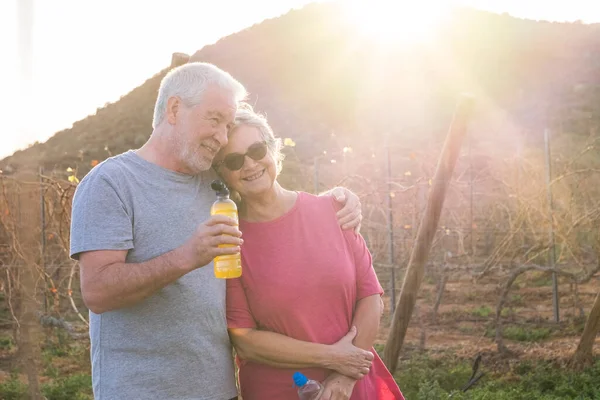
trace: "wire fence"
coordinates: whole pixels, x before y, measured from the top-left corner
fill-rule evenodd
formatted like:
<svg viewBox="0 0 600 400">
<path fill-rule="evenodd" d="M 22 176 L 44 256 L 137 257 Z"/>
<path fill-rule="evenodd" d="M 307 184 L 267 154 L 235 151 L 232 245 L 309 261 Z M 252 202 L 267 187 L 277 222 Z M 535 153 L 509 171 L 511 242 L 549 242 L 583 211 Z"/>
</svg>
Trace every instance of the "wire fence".
<svg viewBox="0 0 600 400">
<path fill-rule="evenodd" d="M 465 276 L 479 283 L 489 278 L 503 283 L 517 269 L 529 266 L 564 271 L 564 282 L 591 280 L 600 266 L 600 188 L 597 184 L 600 167 L 596 150 L 598 139 L 591 137 L 567 152 L 556 152 L 550 157 L 541 150 L 509 153 L 468 142 L 457 163 L 427 265 L 426 278 L 433 282 L 443 282 Z M 81 299 L 78 264 L 68 258 L 71 202 L 79 178 L 71 169 L 16 178 L 0 175 L 0 291 L 6 312 L 0 313 L 0 326 L 17 331 L 33 306 L 37 322 L 49 317 L 76 327 L 72 332 L 87 330 L 87 311 Z M 435 170 L 440 146 L 414 148 L 384 142 L 378 145 L 364 145 L 359 141 L 334 149 L 324 149 L 318 156 L 302 159 L 288 140 L 284 170 L 280 178 L 284 187 L 311 192 L 321 192 L 336 186 L 345 186 L 360 196 L 363 209 L 362 233 L 372 253 L 376 271 L 386 290 L 386 300 L 393 310 L 420 221 L 425 211 L 431 179 Z"/>
</svg>

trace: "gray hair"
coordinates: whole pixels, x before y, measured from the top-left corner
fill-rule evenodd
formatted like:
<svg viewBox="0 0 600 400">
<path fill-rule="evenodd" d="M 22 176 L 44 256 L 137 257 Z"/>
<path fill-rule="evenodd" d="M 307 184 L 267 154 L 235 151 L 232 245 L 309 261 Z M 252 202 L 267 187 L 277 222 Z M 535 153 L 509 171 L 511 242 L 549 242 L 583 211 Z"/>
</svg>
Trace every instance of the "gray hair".
<svg viewBox="0 0 600 400">
<path fill-rule="evenodd" d="M 250 104 L 246 103 L 241 103 L 238 108 L 233 125 L 230 129 L 230 133 L 241 126 L 247 126 L 256 128 L 260 132 L 262 139 L 266 142 L 268 150 L 275 160 L 277 169 L 277 174 L 281 173 L 284 155 L 281 151 L 282 147 L 283 147 L 281 138 L 275 136 L 272 129 L 264 116 L 255 112 Z"/>
<path fill-rule="evenodd" d="M 155 128 L 163 121 L 167 106 L 168 98 L 175 96 L 180 97 L 186 106 L 191 107 L 196 105 L 201 102 L 203 92 L 211 85 L 215 85 L 231 92 L 235 97 L 237 102 L 243 101 L 247 96 L 247 92 L 243 85 L 228 73 L 209 63 L 194 62 L 182 65 L 169 71 L 161 81 L 155 106 L 152 127 Z"/>
</svg>

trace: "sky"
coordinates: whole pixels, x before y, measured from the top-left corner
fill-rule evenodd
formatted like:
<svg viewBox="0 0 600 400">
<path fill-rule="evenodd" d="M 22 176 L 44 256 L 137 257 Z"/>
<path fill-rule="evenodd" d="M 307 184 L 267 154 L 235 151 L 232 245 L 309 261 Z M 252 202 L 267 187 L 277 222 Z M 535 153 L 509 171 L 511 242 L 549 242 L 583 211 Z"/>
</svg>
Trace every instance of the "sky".
<svg viewBox="0 0 600 400">
<path fill-rule="evenodd" d="M 0 0 L 0 113 L 0 159 L 37 141 L 43 142 L 60 130 L 70 127 L 73 122 L 84 118 L 108 102 L 113 102 L 169 65 L 172 52 L 193 53 L 204 46 L 268 18 L 276 17 L 310 2 L 309 0 L 186 0 L 152 1 L 130 0 Z M 487 0 L 453 0 L 454 2 L 490 11 L 538 20 L 600 22 L 600 9 L 590 0 Z M 370 7 L 377 0 L 369 0 Z M 402 2 L 389 0 L 397 5 Z"/>
</svg>

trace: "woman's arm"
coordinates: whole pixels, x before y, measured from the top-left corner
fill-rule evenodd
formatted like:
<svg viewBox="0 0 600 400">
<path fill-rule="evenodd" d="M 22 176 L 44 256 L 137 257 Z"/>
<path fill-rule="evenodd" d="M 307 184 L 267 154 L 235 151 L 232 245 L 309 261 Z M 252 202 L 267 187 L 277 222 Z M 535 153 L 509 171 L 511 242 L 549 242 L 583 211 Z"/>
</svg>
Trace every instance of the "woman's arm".
<svg viewBox="0 0 600 400">
<path fill-rule="evenodd" d="M 297 340 L 277 333 L 249 328 L 230 328 L 229 332 L 232 341 L 240 358 L 257 362 L 279 368 L 301 368 L 320 367 L 334 370 L 358 380 L 368 373 L 373 357 L 371 352 L 359 348 L 351 343 L 357 335 L 356 329 L 354 326 L 347 335 L 332 345 L 327 345 Z"/>
<path fill-rule="evenodd" d="M 357 335 L 353 342 L 354 345 L 362 349 L 367 350 L 371 349 L 376 338 L 378 331 L 380 322 L 382 305 L 381 297 L 378 293 L 361 299 L 357 301 L 354 316 L 353 323 L 357 328 Z"/>
<path fill-rule="evenodd" d="M 353 324 L 357 327 L 358 333 L 353 342 L 355 346 L 367 350 L 371 349 L 377 334 L 379 326 L 382 306 L 381 297 L 378 293 L 361 299 L 357 301 L 354 315 Z M 354 387 L 357 381 L 356 377 L 343 374 L 339 370 L 327 376 L 329 377 L 323 382 L 324 390 L 318 400 L 345 400 L 350 398 Z"/>
<path fill-rule="evenodd" d="M 381 296 L 383 291 L 373 268 L 371 255 L 362 236 L 353 232 L 343 231 L 344 235 L 349 247 L 353 253 L 357 276 L 357 299 L 352 323 L 356 326 L 359 333 L 353 342 L 355 346 L 366 350 L 371 349 L 377 334 L 383 307 Z M 345 375 L 336 370 L 323 383 L 325 389 L 318 400 L 344 400 L 349 399 L 357 380 L 353 377 Z"/>
</svg>

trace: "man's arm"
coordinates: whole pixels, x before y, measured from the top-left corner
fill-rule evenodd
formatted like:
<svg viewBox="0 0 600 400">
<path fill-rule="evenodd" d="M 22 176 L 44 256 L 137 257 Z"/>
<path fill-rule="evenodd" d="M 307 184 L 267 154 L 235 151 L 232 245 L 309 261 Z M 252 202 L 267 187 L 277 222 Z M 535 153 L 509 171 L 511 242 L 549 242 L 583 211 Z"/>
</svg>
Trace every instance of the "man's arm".
<svg viewBox="0 0 600 400">
<path fill-rule="evenodd" d="M 333 196 L 337 202 L 344 206 L 337 212 L 336 216 L 337 216 L 339 225 L 345 230 L 350 229 L 354 229 L 355 233 L 359 231 L 362 218 L 362 208 L 359 197 L 354 193 L 346 188 L 340 187 L 336 187 L 321 194 L 322 195 L 326 195 Z"/>
<path fill-rule="evenodd" d="M 91 311 L 97 314 L 134 305 L 191 271 L 210 263 L 213 258 L 219 255 L 238 253 L 242 242 L 241 235 L 233 219 L 223 216 L 213 216 L 198 227 L 193 236 L 182 246 L 162 255 L 142 263 L 125 263 L 127 250 L 103 250 L 83 252 L 79 254 L 81 290 L 84 302 Z M 218 244 L 233 244 L 234 247 L 219 248 Z"/>
<path fill-rule="evenodd" d="M 343 374 L 359 379 L 368 373 L 371 362 L 374 358 L 372 353 L 358 348 L 352 342 L 356 335 L 356 330 L 354 326 L 349 333 L 333 345 L 327 345 L 297 340 L 281 334 L 248 328 L 230 328 L 229 332 L 232 341 L 240 358 L 269 365 L 278 368 L 304 368 L 319 367 L 339 371 Z"/>
</svg>

